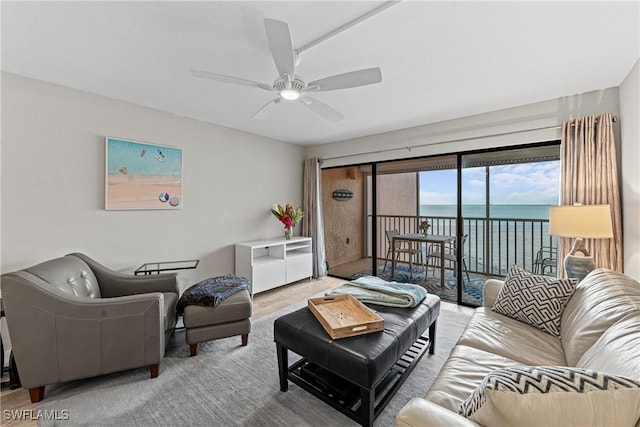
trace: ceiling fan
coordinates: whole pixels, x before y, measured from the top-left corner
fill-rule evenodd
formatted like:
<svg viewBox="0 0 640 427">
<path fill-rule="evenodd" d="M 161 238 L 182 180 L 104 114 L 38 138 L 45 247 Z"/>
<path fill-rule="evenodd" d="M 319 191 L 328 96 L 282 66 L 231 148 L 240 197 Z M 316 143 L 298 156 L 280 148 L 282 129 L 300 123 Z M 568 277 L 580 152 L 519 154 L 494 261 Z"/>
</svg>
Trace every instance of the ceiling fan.
<svg viewBox="0 0 640 427">
<path fill-rule="evenodd" d="M 191 74 L 195 77 L 202 78 L 228 83 L 259 88 L 277 94 L 277 96 L 255 112 L 250 118 L 262 118 L 269 106 L 285 101 L 298 101 L 315 113 L 331 121 L 338 121 L 344 118 L 342 114 L 333 108 L 309 95 L 310 93 L 343 89 L 378 83 L 382 80 L 381 70 L 377 67 L 359 70 L 335 75 L 310 82 L 306 82 L 295 74 L 297 55 L 293 48 L 289 27 L 287 23 L 271 19 L 264 19 L 266 34 L 271 53 L 279 75 L 272 85 L 236 77 L 205 71 L 191 70 Z"/>
</svg>

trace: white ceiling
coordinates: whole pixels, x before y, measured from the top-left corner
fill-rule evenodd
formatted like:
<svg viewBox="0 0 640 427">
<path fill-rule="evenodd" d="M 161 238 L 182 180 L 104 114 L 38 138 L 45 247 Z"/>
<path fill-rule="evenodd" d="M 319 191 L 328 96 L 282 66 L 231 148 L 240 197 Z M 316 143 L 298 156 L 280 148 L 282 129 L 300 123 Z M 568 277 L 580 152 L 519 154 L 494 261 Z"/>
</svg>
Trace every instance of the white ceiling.
<svg viewBox="0 0 640 427">
<path fill-rule="evenodd" d="M 302 144 L 325 143 L 561 97 L 620 85 L 640 55 L 639 2 L 423 2 L 406 0 L 303 52 L 296 73 L 307 81 L 358 69 L 380 66 L 384 80 L 377 85 L 320 93 L 313 95 L 347 116 L 340 122 L 329 122 L 296 102 L 275 105 L 265 121 L 248 118 L 274 95 L 262 90 L 193 78 L 190 69 L 206 70 L 271 84 L 277 75 L 259 16 L 281 20 L 289 23 L 295 49 L 378 7 L 382 2 L 344 1 L 316 2 L 2 2 L 2 70 L 285 141 Z"/>
</svg>

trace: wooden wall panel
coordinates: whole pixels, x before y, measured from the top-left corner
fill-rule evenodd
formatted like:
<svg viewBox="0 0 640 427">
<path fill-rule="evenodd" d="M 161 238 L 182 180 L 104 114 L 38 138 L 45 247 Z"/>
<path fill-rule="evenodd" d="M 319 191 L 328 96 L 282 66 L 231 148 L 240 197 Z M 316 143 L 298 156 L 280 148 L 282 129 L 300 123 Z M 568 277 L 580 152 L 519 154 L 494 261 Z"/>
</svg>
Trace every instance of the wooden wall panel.
<svg viewBox="0 0 640 427">
<path fill-rule="evenodd" d="M 364 181 L 364 175 L 355 168 L 336 168 L 322 171 L 322 191 L 323 215 L 325 235 L 326 256 L 328 263 L 332 266 L 363 258 L 364 250 L 364 209 L 365 201 L 364 192 L 365 188 Z M 347 189 L 353 192 L 353 199 L 346 201 L 338 201 L 333 199 L 332 195 L 335 190 Z"/>
</svg>

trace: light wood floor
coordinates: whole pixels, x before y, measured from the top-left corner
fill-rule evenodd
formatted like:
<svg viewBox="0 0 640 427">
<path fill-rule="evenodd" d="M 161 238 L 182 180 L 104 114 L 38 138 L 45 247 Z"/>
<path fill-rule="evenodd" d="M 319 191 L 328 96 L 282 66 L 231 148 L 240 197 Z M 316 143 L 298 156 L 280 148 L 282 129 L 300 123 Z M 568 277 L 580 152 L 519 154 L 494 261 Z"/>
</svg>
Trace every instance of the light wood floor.
<svg viewBox="0 0 640 427">
<path fill-rule="evenodd" d="M 332 277 L 325 277 L 320 279 L 304 280 L 295 283 L 258 294 L 254 295 L 252 320 L 257 320 L 290 305 L 304 300 L 338 286 L 344 282 L 344 280 Z M 7 420 L 5 416 L 5 410 L 33 410 L 35 415 L 35 406 L 30 401 L 27 390 L 21 389 L 11 390 L 7 389 L 0 392 L 0 403 L 2 418 L 0 426 L 23 427 L 37 426 L 36 421 L 20 420 Z M 443 301 L 440 309 L 471 313 L 472 309 Z M 9 381 L 6 374 L 2 377 L 2 381 Z M 46 390 L 44 400 L 46 398 Z"/>
</svg>

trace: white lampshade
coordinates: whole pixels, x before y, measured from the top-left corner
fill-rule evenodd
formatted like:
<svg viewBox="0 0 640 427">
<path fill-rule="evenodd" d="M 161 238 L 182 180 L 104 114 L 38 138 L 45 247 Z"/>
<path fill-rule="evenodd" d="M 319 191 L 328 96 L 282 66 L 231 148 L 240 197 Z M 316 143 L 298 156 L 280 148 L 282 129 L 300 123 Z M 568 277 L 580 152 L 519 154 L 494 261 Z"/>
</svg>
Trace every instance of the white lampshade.
<svg viewBox="0 0 640 427">
<path fill-rule="evenodd" d="M 555 236 L 573 238 L 612 238 L 613 234 L 610 207 L 609 205 L 567 205 L 563 206 L 550 207 L 549 218 L 549 234 Z"/>
<path fill-rule="evenodd" d="M 594 259 L 586 249 L 583 238 L 599 239 L 612 238 L 613 234 L 610 209 L 610 205 L 568 205 L 564 206 L 551 207 L 549 214 L 549 234 L 569 238 L 575 238 L 574 245 L 564 259 L 564 265 L 567 277 L 581 280 L 596 267 Z"/>
</svg>

